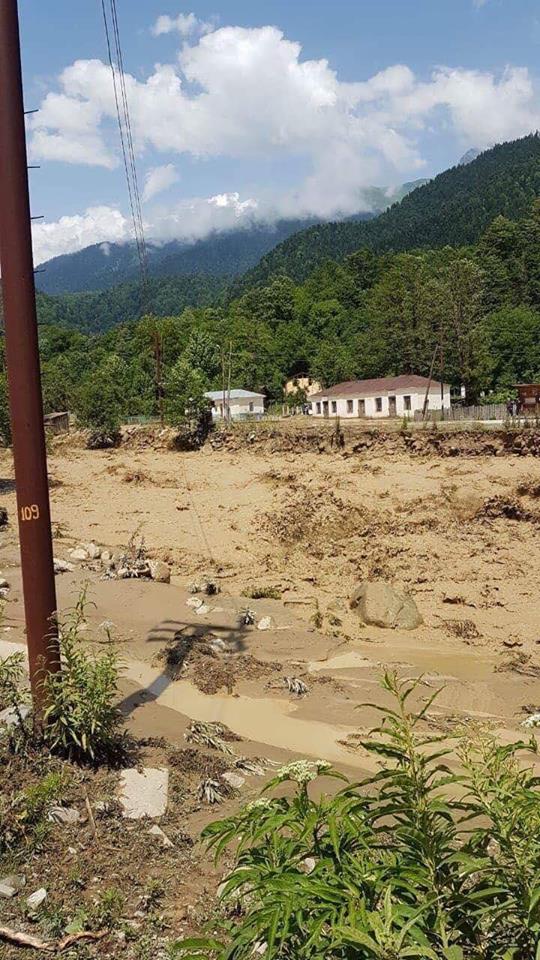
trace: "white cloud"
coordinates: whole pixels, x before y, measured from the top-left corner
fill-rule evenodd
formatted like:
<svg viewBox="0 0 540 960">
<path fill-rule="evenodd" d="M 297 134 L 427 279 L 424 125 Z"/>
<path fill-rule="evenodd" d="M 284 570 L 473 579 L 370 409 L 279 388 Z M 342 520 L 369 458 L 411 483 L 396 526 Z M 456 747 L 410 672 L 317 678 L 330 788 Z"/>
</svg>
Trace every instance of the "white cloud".
<svg viewBox="0 0 540 960">
<path fill-rule="evenodd" d="M 179 177 L 176 169 L 173 164 L 168 164 L 152 168 L 146 173 L 143 197 L 143 201 L 146 202 L 168 189 L 178 181 Z"/>
<path fill-rule="evenodd" d="M 488 0 L 473 0 L 473 5 L 476 9 L 480 9 L 488 3 Z"/>
<path fill-rule="evenodd" d="M 225 27 L 181 44 L 176 63 L 158 64 L 144 81 L 125 74 L 137 157 L 147 152 L 196 158 L 225 157 L 252 161 L 256 179 L 260 157 L 301 159 L 308 172 L 298 185 L 277 197 L 271 188 L 261 191 L 256 211 L 239 198 L 221 207 L 215 198 L 196 198 L 163 210 L 147 212 L 150 236 L 182 236 L 195 229 L 190 212 L 195 209 L 208 230 L 251 217 L 318 215 L 324 218 L 363 209 L 363 190 L 373 184 L 395 183 L 420 175 L 425 164 L 421 147 L 422 134 L 443 131 L 457 138 L 456 149 L 484 148 L 498 141 L 520 137 L 540 127 L 540 103 L 537 89 L 527 68 L 509 66 L 501 73 L 438 66 L 427 79 L 417 77 L 409 67 L 399 63 L 357 82 L 342 82 L 326 60 L 303 60 L 301 45 L 289 40 L 275 27 L 256 28 Z M 118 161 L 114 98 L 109 68 L 99 60 L 77 60 L 58 76 L 58 90 L 49 92 L 31 123 L 33 156 L 111 168 Z M 201 33 L 201 26 L 194 14 L 181 14 L 175 18 L 160 17 L 153 32 Z M 144 188 L 147 202 L 173 183 L 173 163 L 151 169 Z"/>
<path fill-rule="evenodd" d="M 34 262 L 38 264 L 53 257 L 73 252 L 100 241 L 119 242 L 131 239 L 130 223 L 118 209 L 103 205 L 89 208 L 82 215 L 64 216 L 54 222 L 47 223 L 41 222 L 33 224 Z M 104 254 L 108 255 L 109 251 L 104 242 Z"/>
<path fill-rule="evenodd" d="M 204 34 L 210 32 L 213 28 L 211 23 L 199 20 L 194 13 L 185 14 L 181 13 L 174 17 L 167 15 L 161 15 L 157 19 L 151 30 L 154 36 L 158 36 L 174 32 L 178 32 L 182 37 L 186 38 L 191 35 L 200 34 Z"/>
</svg>

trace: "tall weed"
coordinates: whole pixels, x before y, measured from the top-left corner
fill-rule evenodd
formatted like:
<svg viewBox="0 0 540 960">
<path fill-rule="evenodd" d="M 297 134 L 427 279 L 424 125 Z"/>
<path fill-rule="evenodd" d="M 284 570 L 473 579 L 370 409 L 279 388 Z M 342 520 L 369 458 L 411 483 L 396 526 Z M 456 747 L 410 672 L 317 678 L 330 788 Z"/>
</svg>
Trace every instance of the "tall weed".
<svg viewBox="0 0 540 960">
<path fill-rule="evenodd" d="M 218 858 L 227 850 L 235 862 L 221 889 L 221 913 L 211 937 L 186 940 L 173 946 L 173 957 L 242 960 L 260 955 L 269 960 L 400 960 L 413 957 L 428 960 L 538 960 L 540 953 L 540 798 L 537 778 L 517 761 L 518 752 L 536 748 L 536 743 L 517 743 L 507 748 L 482 731 L 462 738 L 453 748 L 444 736 L 432 733 L 425 719 L 437 693 L 415 709 L 410 705 L 422 688 L 420 680 L 402 681 L 387 673 L 382 685 L 393 698 L 394 707 L 382 711 L 382 720 L 362 745 L 381 759 L 381 770 L 358 784 L 347 784 L 334 796 L 311 797 L 310 785 L 318 776 L 338 776 L 327 764 L 298 761 L 281 769 L 262 797 L 249 804 L 236 816 L 210 825 L 204 832 L 206 842 Z M 293 785 L 284 796 L 279 788 L 286 782 Z"/>
</svg>

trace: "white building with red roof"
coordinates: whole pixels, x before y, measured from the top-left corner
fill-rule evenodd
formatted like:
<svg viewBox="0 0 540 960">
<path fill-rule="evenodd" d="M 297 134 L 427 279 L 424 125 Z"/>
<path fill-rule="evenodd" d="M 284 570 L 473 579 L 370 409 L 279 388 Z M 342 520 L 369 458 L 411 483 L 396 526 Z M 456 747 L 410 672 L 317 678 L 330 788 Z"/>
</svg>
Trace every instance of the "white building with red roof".
<svg viewBox="0 0 540 960">
<path fill-rule="evenodd" d="M 314 394 L 309 398 L 312 416 L 317 417 L 364 418 L 413 417 L 415 412 L 423 410 L 427 392 L 428 410 L 439 410 L 450 407 L 450 384 L 442 384 L 438 381 L 413 374 L 393 377 L 343 382 Z"/>
</svg>

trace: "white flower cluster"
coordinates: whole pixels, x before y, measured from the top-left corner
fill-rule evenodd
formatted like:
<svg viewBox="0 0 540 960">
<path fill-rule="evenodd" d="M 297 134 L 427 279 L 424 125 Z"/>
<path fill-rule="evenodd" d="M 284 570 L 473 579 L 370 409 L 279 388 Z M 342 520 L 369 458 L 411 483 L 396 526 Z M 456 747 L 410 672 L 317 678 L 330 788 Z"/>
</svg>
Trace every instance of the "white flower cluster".
<svg viewBox="0 0 540 960">
<path fill-rule="evenodd" d="M 300 760 L 295 760 L 279 769 L 277 775 L 280 780 L 291 780 L 301 784 L 309 783 L 321 774 L 331 769 L 331 764 L 323 760 L 314 761 Z"/>
<path fill-rule="evenodd" d="M 527 719 L 522 722 L 522 726 L 527 728 L 531 728 L 540 727 L 540 713 L 535 713 L 530 715 Z"/>
<path fill-rule="evenodd" d="M 254 810 L 261 809 L 271 809 L 273 805 L 271 800 L 268 798 L 262 797 L 252 801 L 247 804 L 245 809 L 250 812 Z"/>
</svg>

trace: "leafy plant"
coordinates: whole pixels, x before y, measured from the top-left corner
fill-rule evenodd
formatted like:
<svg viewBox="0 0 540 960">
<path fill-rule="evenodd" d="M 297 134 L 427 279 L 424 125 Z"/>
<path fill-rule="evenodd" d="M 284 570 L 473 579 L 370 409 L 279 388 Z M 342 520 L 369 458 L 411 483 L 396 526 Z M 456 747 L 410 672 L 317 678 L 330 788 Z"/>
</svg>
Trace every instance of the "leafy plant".
<svg viewBox="0 0 540 960">
<path fill-rule="evenodd" d="M 540 797 L 537 778 L 518 763 L 517 753 L 532 746 L 521 742 L 503 747 L 482 730 L 463 736 L 456 746 L 462 768 L 453 770 L 456 753 L 445 736 L 432 733 L 425 719 L 438 692 L 432 693 L 414 710 L 410 703 L 424 689 L 420 680 L 399 680 L 394 674 L 384 675 L 383 686 L 394 699 L 394 708 L 382 710 L 382 720 L 362 745 L 381 760 L 381 770 L 358 784 L 346 784 L 335 796 L 310 796 L 310 785 L 318 776 L 338 776 L 325 762 L 296 761 L 281 769 L 260 798 L 247 805 L 238 815 L 209 825 L 204 832 L 205 841 L 218 857 L 233 851 L 234 865 L 221 887 L 221 914 L 212 924 L 212 936 L 184 940 L 171 947 L 172 957 L 244 960 L 259 954 L 270 960 L 398 960 L 415 957 L 427 960 L 536 960 L 540 955 Z M 290 785 L 286 795 L 279 789 L 284 782 Z"/>
<path fill-rule="evenodd" d="M 44 715 L 44 738 L 51 750 L 81 762 L 94 762 L 114 759 L 121 747 L 120 723 L 121 717 L 115 703 L 118 688 L 119 666 L 116 653 L 109 648 L 101 657 L 87 652 L 81 643 L 80 630 L 85 622 L 86 597 L 82 594 L 75 608 L 60 626 L 60 642 L 61 668 L 57 673 L 48 673 L 44 681 L 45 697 L 48 705 Z"/>
<path fill-rule="evenodd" d="M 0 661 L 0 710 L 8 709 L 16 721 L 13 726 L 8 727 L 8 737 L 11 749 L 16 749 L 22 744 L 26 744 L 32 735 L 31 721 L 26 719 L 26 712 L 25 708 L 28 697 L 28 691 L 25 685 L 24 655 L 20 653 L 15 653 Z"/>
</svg>

